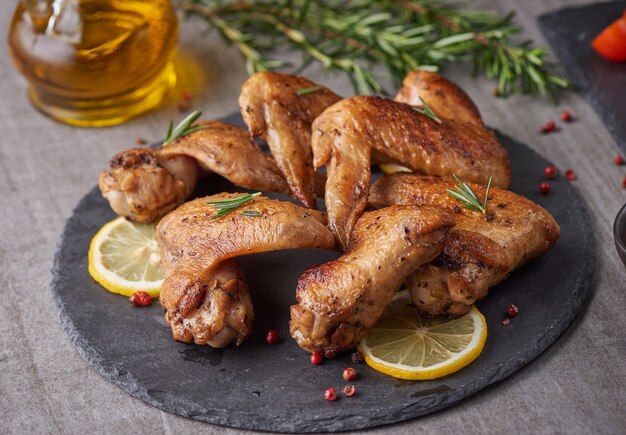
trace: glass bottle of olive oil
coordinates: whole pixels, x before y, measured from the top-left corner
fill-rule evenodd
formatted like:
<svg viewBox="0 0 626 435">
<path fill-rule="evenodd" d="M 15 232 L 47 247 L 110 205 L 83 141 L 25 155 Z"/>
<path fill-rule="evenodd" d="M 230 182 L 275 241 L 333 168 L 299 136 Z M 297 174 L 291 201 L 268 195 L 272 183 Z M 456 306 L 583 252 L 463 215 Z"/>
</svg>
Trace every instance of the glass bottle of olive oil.
<svg viewBox="0 0 626 435">
<path fill-rule="evenodd" d="M 118 124 L 158 106 L 164 99 L 176 81 L 172 59 L 178 36 L 178 25 L 175 13 L 169 0 L 21 0 L 15 12 L 9 34 L 10 53 L 16 66 L 29 82 L 29 96 L 36 107 L 53 118 L 69 124 L 88 127 L 98 127 Z"/>
</svg>

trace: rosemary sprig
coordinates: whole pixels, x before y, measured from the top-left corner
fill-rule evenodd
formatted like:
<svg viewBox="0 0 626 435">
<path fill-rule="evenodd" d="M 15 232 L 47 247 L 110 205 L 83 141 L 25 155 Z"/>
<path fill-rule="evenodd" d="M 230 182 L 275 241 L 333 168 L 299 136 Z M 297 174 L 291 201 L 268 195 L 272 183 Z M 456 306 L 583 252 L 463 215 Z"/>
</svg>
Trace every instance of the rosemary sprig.
<svg viewBox="0 0 626 435">
<path fill-rule="evenodd" d="M 305 88 L 296 90 L 295 93 L 296 95 L 300 96 L 315 92 L 316 92 L 322 89 L 322 87 L 320 86 L 312 86 L 314 87 Z"/>
<path fill-rule="evenodd" d="M 448 193 L 460 201 L 463 207 L 486 214 L 489 192 L 493 176 L 489 179 L 485 195 L 484 201 L 482 205 L 477 196 L 467 184 L 463 182 L 454 174 L 452 175 L 457 182 L 456 190 L 447 189 L 447 193 Z"/>
<path fill-rule="evenodd" d="M 176 0 L 177 6 L 187 13 L 200 16 L 227 41 L 235 45 L 245 58 L 249 73 L 287 66 L 287 61 L 275 58 L 277 50 L 284 46 L 289 46 L 302 54 L 302 61 L 297 73 L 316 62 L 322 64 L 325 70 L 346 73 L 358 94 L 386 93 L 373 66 L 378 64 L 384 66 L 394 87 L 398 87 L 405 74 L 411 69 L 427 69 L 436 71 L 447 62 L 473 62 L 475 75 L 480 73 L 497 82 L 497 95 L 504 96 L 514 93 L 550 95 L 555 98 L 557 90 L 571 86 L 567 80 L 553 73 L 545 49 L 533 46 L 529 40 L 520 42 L 515 38 L 523 29 L 513 24 L 513 13 L 502 17 L 492 12 L 476 10 L 467 10 L 436 0 Z"/>
<path fill-rule="evenodd" d="M 195 111 L 186 116 L 175 128 L 172 121 L 170 122 L 166 136 L 162 146 L 167 146 L 172 142 L 179 138 L 194 132 L 205 129 L 210 127 L 207 125 L 193 125 L 196 120 L 201 116 L 202 112 Z"/>
<path fill-rule="evenodd" d="M 205 203 L 211 205 L 219 211 L 210 218 L 212 219 L 216 219 L 221 217 L 239 208 L 252 201 L 257 196 L 261 195 L 261 192 L 251 194 L 247 194 L 234 198 L 226 200 L 208 201 L 210 202 Z M 258 216 L 260 213 L 256 211 L 245 211 L 241 213 L 247 216 Z"/>
<path fill-rule="evenodd" d="M 419 98 L 422 104 L 423 108 L 420 108 L 413 106 L 412 109 L 421 114 L 424 115 L 438 123 L 442 123 L 441 119 L 437 116 L 422 98 L 421 95 Z"/>
</svg>

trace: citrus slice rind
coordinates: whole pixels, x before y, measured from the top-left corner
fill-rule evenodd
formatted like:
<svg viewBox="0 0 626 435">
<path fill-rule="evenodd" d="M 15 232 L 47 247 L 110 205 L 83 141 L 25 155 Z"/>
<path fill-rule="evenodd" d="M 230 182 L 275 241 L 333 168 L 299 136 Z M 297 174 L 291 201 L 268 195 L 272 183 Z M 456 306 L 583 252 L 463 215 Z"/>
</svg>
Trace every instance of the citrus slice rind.
<svg viewBox="0 0 626 435">
<path fill-rule="evenodd" d="M 408 291 L 403 290 L 395 296 L 377 323 L 359 343 L 358 348 L 363 355 L 367 364 L 376 370 L 393 377 L 410 380 L 427 380 L 439 378 L 458 371 L 472 362 L 481 354 L 487 335 L 487 329 L 484 317 L 474 306 L 467 315 L 454 319 L 443 317 L 432 317 L 420 314 L 412 304 Z"/>
<path fill-rule="evenodd" d="M 160 257 L 155 238 L 155 224 L 135 224 L 120 217 L 105 224 L 92 239 L 90 246 L 88 258 L 88 270 L 93 279 L 110 292 L 130 297 L 135 291 L 145 291 L 152 297 L 158 297 L 165 273 L 160 263 Z"/>
</svg>

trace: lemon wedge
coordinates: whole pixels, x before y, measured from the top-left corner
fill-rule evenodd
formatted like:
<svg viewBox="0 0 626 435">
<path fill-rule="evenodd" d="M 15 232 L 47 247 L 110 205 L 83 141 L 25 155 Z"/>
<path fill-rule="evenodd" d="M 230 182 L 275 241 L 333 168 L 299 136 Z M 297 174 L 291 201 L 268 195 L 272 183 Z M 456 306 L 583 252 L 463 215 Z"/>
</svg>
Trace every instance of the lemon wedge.
<svg viewBox="0 0 626 435">
<path fill-rule="evenodd" d="M 445 317 L 432 317 L 419 313 L 412 304 L 408 291 L 402 290 L 392 300 L 377 323 L 359 343 L 358 348 L 363 355 L 367 364 L 376 370 L 393 377 L 410 380 L 427 380 L 439 378 L 455 372 L 466 366 L 478 357 L 484 346 L 487 335 L 487 326 L 483 315 L 473 306 L 468 314 L 456 319 Z"/>
<path fill-rule="evenodd" d="M 379 167 L 383 173 L 388 175 L 391 174 L 399 172 L 414 172 L 410 169 L 394 163 L 382 163 L 384 164 L 379 164 Z"/>
<path fill-rule="evenodd" d="M 152 297 L 158 297 L 161 285 L 166 275 L 161 265 L 159 250 L 155 238 L 155 224 L 135 224 L 120 217 L 105 224 L 92 239 L 88 257 L 88 270 L 93 279 L 111 292 L 127 296 L 131 296 L 135 291 L 145 291 Z"/>
</svg>

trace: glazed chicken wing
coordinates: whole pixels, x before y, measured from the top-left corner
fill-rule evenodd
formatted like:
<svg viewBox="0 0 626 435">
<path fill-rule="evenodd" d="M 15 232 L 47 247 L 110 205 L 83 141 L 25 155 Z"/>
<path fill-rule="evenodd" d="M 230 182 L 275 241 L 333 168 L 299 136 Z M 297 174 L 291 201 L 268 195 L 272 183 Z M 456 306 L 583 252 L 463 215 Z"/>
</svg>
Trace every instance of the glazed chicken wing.
<svg viewBox="0 0 626 435">
<path fill-rule="evenodd" d="M 407 281 L 415 304 L 423 311 L 430 314 L 447 314 L 457 316 L 467 313 L 474 302 L 485 297 L 489 289 L 503 280 L 515 269 L 530 259 L 547 251 L 559 239 L 560 229 L 555 220 L 545 209 L 531 201 L 510 191 L 494 188 L 490 190 L 486 215 L 461 207 L 459 201 L 447 193 L 447 189 L 453 189 L 457 183 L 454 179 L 423 176 L 412 174 L 395 174 L 380 178 L 371 186 L 369 202 L 376 207 L 386 207 L 392 204 L 414 205 L 435 207 L 449 213 L 455 218 L 456 224 L 441 255 L 432 262 L 423 266 L 411 275 Z M 485 197 L 485 187 L 477 184 L 467 183 L 480 199 Z"/>
<path fill-rule="evenodd" d="M 437 175 L 450 175 L 454 173 L 466 180 L 486 184 L 492 175 L 494 185 L 505 188 L 509 186 L 511 174 L 508 154 L 492 133 L 483 126 L 478 114 L 476 120 L 469 122 L 443 116 L 452 116 L 453 111 L 442 111 L 440 123 L 415 111 L 411 106 L 379 97 L 359 96 L 342 100 L 325 110 L 314 122 L 312 144 L 315 168 L 326 166 L 328 175 L 325 198 L 331 229 L 345 248 L 348 244 L 350 233 L 357 219 L 366 207 L 369 188 L 372 153 L 422 173 Z M 428 93 L 423 97 L 427 104 L 437 107 L 438 93 L 461 92 L 457 87 L 442 79 L 437 92 Z"/>
<path fill-rule="evenodd" d="M 238 344 L 249 334 L 252 319 L 252 309 L 245 281 L 236 268 L 233 258 L 242 255 L 286 249 L 307 248 L 334 249 L 335 239 L 325 225 L 325 217 L 320 212 L 305 209 L 295 204 L 259 197 L 240 208 L 220 218 L 212 219 L 218 209 L 206 202 L 232 199 L 240 195 L 224 193 L 194 200 L 184 204 L 164 217 L 158 225 L 156 235 L 167 276 L 161 288 L 160 301 L 166 312 L 166 322 L 171 326 L 175 340 L 222 347 L 234 338 Z M 257 212 L 259 216 L 245 216 L 244 211 Z"/>
<path fill-rule="evenodd" d="M 264 139 L 290 187 L 294 197 L 310 208 L 316 208 L 315 199 L 315 172 L 312 165 L 311 140 L 311 122 L 329 106 L 341 98 L 326 88 L 304 78 L 292 75 L 267 72 L 260 72 L 252 75 L 242 87 L 239 103 L 241 114 L 253 137 L 259 137 Z M 314 89 L 314 91 L 299 95 L 295 92 L 306 89 Z"/>
<path fill-rule="evenodd" d="M 111 160 L 109 170 L 101 173 L 99 183 L 103 196 L 109 200 L 111 206 L 116 213 L 136 222 L 147 223 L 155 221 L 185 201 L 191 194 L 199 178 L 214 172 L 226 178 L 236 185 L 251 189 L 271 191 L 288 194 L 290 190 L 274 161 L 265 155 L 261 149 L 251 141 L 246 130 L 221 122 L 198 122 L 210 127 L 187 135 L 164 147 L 157 149 L 132 149 L 119 153 Z"/>
<path fill-rule="evenodd" d="M 323 351 L 328 355 L 354 347 L 371 326 L 375 324 L 398 287 L 410 273 L 439 255 L 445 243 L 447 232 L 455 224 L 449 215 L 439 210 L 423 207 L 392 206 L 381 210 L 365 213 L 356 224 L 350 244 L 345 254 L 337 260 L 308 269 L 299 279 L 296 296 L 298 304 L 291 307 L 290 331 L 292 336 L 302 348 L 311 352 Z"/>
</svg>

